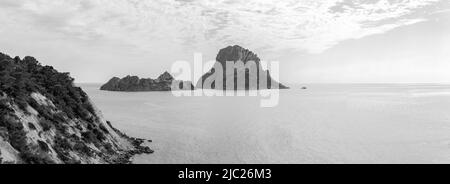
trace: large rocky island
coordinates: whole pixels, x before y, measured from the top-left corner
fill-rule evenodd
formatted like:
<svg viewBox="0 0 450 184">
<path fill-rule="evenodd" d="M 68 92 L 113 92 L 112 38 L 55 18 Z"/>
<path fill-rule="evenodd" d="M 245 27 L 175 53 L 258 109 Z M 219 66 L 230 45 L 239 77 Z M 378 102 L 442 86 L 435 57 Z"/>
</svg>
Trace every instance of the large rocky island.
<svg viewBox="0 0 450 184">
<path fill-rule="evenodd" d="M 216 62 L 213 68 L 207 73 L 203 75 L 201 79 L 197 82 L 196 87 L 206 89 L 214 89 L 237 90 L 244 90 L 267 89 L 288 89 L 288 87 L 272 79 L 268 70 L 264 70 L 261 65 L 261 61 L 259 57 L 251 51 L 240 46 L 236 45 L 234 46 L 230 46 L 220 50 L 216 58 Z M 227 72 L 226 62 L 235 62 L 241 61 L 245 66 L 249 61 L 253 61 L 256 65 L 250 65 L 247 68 L 243 67 L 238 67 L 234 69 L 236 71 Z M 206 80 L 216 78 L 215 74 L 216 75 L 220 75 L 221 72 L 223 75 L 223 88 L 216 88 L 216 82 L 213 79 L 211 83 L 207 84 Z M 238 85 L 238 72 L 245 74 L 245 85 Z M 215 67 L 219 65 L 223 71 L 217 72 Z M 254 82 L 249 82 L 251 78 L 257 80 Z M 260 84 L 264 84 L 263 81 L 267 82 L 265 86 Z M 257 72 L 249 72 L 252 70 Z"/>
<path fill-rule="evenodd" d="M 74 86 L 73 80 L 68 73 L 61 73 L 50 66 L 42 66 L 34 57 L 26 57 L 22 60 L 18 57 L 13 58 L 0 52 L 0 163 L 50 164 L 106 164 L 110 163 L 117 164 L 130 163 L 131 155 L 154 152 L 149 148 L 141 145 L 144 139 L 131 138 L 113 127 L 110 122 L 106 121 L 89 99 L 87 95 L 81 88 Z"/>
<path fill-rule="evenodd" d="M 136 76 L 127 76 L 121 79 L 117 77 L 114 77 L 105 84 L 101 86 L 100 90 L 113 91 L 125 91 L 129 92 L 150 91 L 167 91 L 176 90 L 171 88 L 174 81 L 179 84 L 178 89 L 191 90 L 195 89 L 191 82 L 175 80 L 173 76 L 169 72 L 165 72 L 156 79 L 150 79 L 152 78 L 144 79 L 146 78 L 141 79 Z M 186 88 L 183 86 L 186 85 Z"/>
</svg>

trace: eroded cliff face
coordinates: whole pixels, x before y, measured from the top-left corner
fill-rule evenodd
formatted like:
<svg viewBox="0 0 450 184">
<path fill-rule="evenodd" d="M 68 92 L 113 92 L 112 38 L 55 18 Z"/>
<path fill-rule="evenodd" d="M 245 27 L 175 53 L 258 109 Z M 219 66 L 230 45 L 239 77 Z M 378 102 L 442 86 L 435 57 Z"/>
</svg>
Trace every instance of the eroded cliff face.
<svg viewBox="0 0 450 184">
<path fill-rule="evenodd" d="M 172 75 L 167 72 L 165 72 L 156 79 L 149 79 L 151 78 L 145 79 L 146 78 L 141 79 L 136 76 L 127 76 L 121 79 L 117 77 L 114 77 L 105 84 L 101 86 L 100 90 L 113 91 L 125 91 L 129 92 L 148 91 L 169 91 L 182 89 L 183 90 L 193 90 L 194 88 L 191 82 L 187 81 L 183 81 L 175 80 Z M 172 89 L 172 84 L 175 82 L 180 85 L 177 89 Z"/>
<path fill-rule="evenodd" d="M 207 73 L 203 75 L 201 79 L 197 82 L 196 87 L 206 89 L 214 89 L 237 90 L 274 89 L 287 89 L 288 87 L 272 79 L 268 70 L 264 70 L 261 65 L 260 59 L 256 54 L 249 50 L 237 45 L 229 46 L 220 50 L 216 58 L 216 62 L 213 68 Z M 236 65 L 232 72 L 227 69 L 227 62 L 231 62 L 235 63 L 240 61 L 244 64 L 242 66 Z M 223 75 L 223 81 L 222 83 L 223 87 L 216 88 L 216 83 L 220 83 L 213 79 L 218 79 L 216 75 Z M 242 73 L 244 80 L 242 81 L 238 81 L 239 78 L 238 73 Z M 248 61 L 253 61 L 255 65 L 247 65 Z"/>
<path fill-rule="evenodd" d="M 17 57 L 13 59 L 6 55 L 0 53 L 0 163 L 50 164 L 73 164 L 78 163 L 85 164 L 130 163 L 130 159 L 134 154 L 149 153 L 153 152 L 150 148 L 141 146 L 144 140 L 129 137 L 119 131 L 103 118 L 100 111 L 94 106 L 87 95 L 80 88 L 73 85 L 73 79 L 66 73 L 61 73 L 49 66 L 41 66 L 37 60 L 31 57 L 25 57 L 23 60 Z"/>
</svg>

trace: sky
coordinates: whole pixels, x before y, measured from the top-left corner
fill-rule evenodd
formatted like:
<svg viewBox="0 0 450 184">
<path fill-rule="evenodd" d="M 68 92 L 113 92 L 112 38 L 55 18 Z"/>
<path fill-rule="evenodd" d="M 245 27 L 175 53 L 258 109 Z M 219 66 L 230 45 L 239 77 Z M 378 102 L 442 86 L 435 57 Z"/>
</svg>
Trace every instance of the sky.
<svg viewBox="0 0 450 184">
<path fill-rule="evenodd" d="M 173 62 L 181 60 L 193 62 L 195 53 L 202 53 L 204 62 L 214 60 L 220 49 L 230 45 L 240 45 L 253 51 L 264 61 L 280 61 L 280 80 L 285 83 L 450 83 L 450 1 L 446 0 L 221 0 L 210 0 L 0 0 L 0 52 L 15 56 L 33 56 L 46 65 L 50 65 L 63 72 L 69 72 L 80 83 L 102 83 L 114 76 L 123 77 L 127 75 L 156 78 L 160 74 L 171 69 Z"/>
</svg>

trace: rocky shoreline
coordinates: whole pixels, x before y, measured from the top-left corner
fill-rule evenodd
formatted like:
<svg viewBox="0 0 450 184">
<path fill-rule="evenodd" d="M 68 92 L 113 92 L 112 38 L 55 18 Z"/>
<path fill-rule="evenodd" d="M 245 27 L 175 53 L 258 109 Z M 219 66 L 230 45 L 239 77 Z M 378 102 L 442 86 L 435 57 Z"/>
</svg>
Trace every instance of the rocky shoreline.
<svg viewBox="0 0 450 184">
<path fill-rule="evenodd" d="M 131 137 L 122 132 L 111 125 L 111 122 L 107 121 L 108 126 L 112 129 L 119 135 L 131 142 L 135 149 L 127 151 L 120 157 L 112 161 L 113 163 L 118 164 L 132 164 L 132 160 L 131 160 L 133 156 L 143 154 L 153 154 L 155 150 L 150 149 L 148 146 L 144 146 L 142 145 L 146 142 L 144 141 L 151 142 L 153 141 L 151 140 L 146 140 L 144 139 Z"/>
</svg>

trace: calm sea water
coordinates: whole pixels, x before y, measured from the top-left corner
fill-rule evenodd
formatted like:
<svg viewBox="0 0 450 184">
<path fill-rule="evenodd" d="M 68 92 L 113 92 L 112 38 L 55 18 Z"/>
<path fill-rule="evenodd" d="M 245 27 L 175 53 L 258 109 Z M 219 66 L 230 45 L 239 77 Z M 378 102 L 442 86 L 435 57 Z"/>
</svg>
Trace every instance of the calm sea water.
<svg viewBox="0 0 450 184">
<path fill-rule="evenodd" d="M 281 91 L 279 106 L 272 108 L 261 108 L 259 104 L 262 97 L 175 97 L 169 92 L 146 92 L 132 93 L 99 91 L 100 84 L 80 84 L 103 113 L 115 126 L 130 135 L 153 140 L 149 145 L 156 151 L 151 155 L 141 155 L 134 158 L 134 163 L 450 163 L 450 85 L 384 85 L 380 84 L 366 85 L 308 85 L 308 90 L 301 90 L 299 85 L 292 89 Z"/>
</svg>

